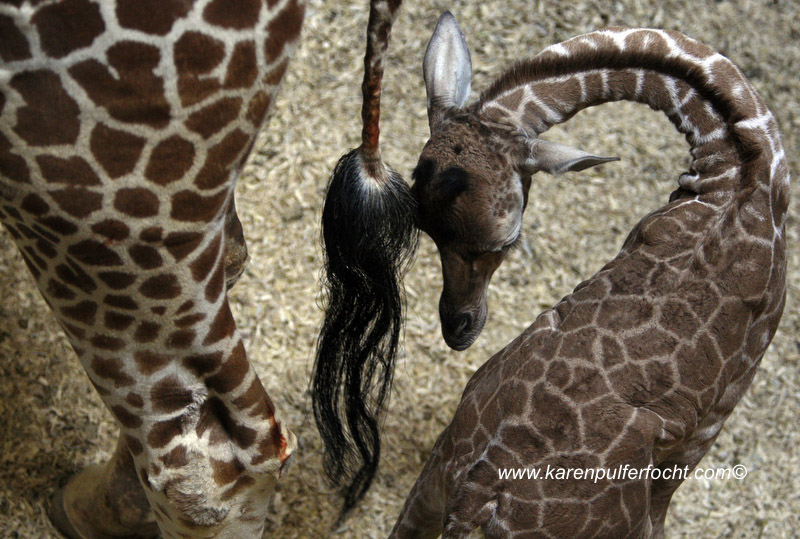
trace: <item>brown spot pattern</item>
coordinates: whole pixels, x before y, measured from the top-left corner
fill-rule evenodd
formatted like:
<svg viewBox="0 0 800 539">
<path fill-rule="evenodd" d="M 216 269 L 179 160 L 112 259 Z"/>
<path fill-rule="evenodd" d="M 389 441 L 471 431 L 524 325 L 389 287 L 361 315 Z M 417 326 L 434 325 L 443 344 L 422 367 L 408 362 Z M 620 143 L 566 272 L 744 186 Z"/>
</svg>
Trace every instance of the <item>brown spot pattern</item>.
<svg viewBox="0 0 800 539">
<path fill-rule="evenodd" d="M 125 331 L 135 320 L 133 316 L 112 311 L 107 311 L 104 316 L 104 325 L 107 329 L 117 331 Z"/>
<path fill-rule="evenodd" d="M 119 338 L 108 335 L 97 334 L 91 340 L 92 345 L 100 349 L 112 351 L 117 351 L 122 350 L 125 346 L 125 341 Z"/>
<path fill-rule="evenodd" d="M 247 119 L 253 126 L 260 127 L 264 120 L 271 104 L 271 96 L 265 92 L 260 91 L 249 101 L 246 116 Z"/>
<path fill-rule="evenodd" d="M 28 183 L 30 180 L 30 172 L 25 160 L 11 151 L 11 144 L 4 135 L 0 134 L 0 175 L 12 181 L 20 183 Z M 0 96 L 0 104 L 2 104 L 2 96 Z M 2 111 L 2 107 L 0 107 L 0 112 Z"/>
<path fill-rule="evenodd" d="M 224 128 L 238 116 L 242 101 L 241 97 L 227 97 L 222 98 L 190 115 L 185 124 L 188 129 L 199 134 L 204 138 L 207 139 Z"/>
<path fill-rule="evenodd" d="M 94 186 L 101 185 L 101 181 L 89 164 L 83 158 L 76 156 L 66 159 L 51 156 L 43 155 L 35 158 L 45 180 L 52 183 L 63 183 L 74 186 Z"/>
<path fill-rule="evenodd" d="M 197 32 L 185 32 L 176 43 L 173 50 L 173 56 L 178 75 L 178 92 L 183 106 L 189 106 L 200 102 L 219 90 L 221 85 L 217 78 L 201 76 L 208 73 L 220 63 L 225 55 L 225 44 L 207 35 Z"/>
<path fill-rule="evenodd" d="M 147 245 L 138 244 L 129 248 L 128 252 L 134 262 L 140 267 L 144 269 L 154 269 L 160 267 L 163 263 L 162 257 L 156 249 Z"/>
<path fill-rule="evenodd" d="M 216 484 L 222 486 L 236 481 L 244 470 L 243 466 L 237 459 L 231 462 L 227 461 L 221 461 L 212 459 L 211 461 L 213 472 L 213 477 Z"/>
<path fill-rule="evenodd" d="M 95 158 L 111 178 L 118 178 L 133 171 L 140 156 L 146 139 L 124 131 L 111 128 L 99 122 L 92 131 L 90 139 L 90 148 Z"/>
<path fill-rule="evenodd" d="M 65 237 L 74 234 L 78 229 L 75 224 L 59 216 L 53 216 L 40 219 L 39 222 L 60 236 Z"/>
<path fill-rule="evenodd" d="M 20 206 L 21 209 L 35 216 L 40 216 L 47 213 L 50 209 L 46 202 L 42 198 L 32 192 L 24 198 Z"/>
<path fill-rule="evenodd" d="M 267 73 L 264 77 L 264 83 L 268 85 L 274 86 L 279 85 L 282 80 L 288 66 L 288 60 L 284 60 L 274 68 Z"/>
<path fill-rule="evenodd" d="M 207 317 L 204 313 L 197 313 L 195 314 L 187 315 L 175 321 L 175 326 L 180 328 L 184 328 L 193 326 Z"/>
<path fill-rule="evenodd" d="M 152 217 L 158 214 L 160 202 L 157 196 L 149 190 L 142 188 L 122 188 L 116 192 L 114 200 L 114 207 L 123 214 L 133 217 L 140 218 Z"/>
<path fill-rule="evenodd" d="M 142 422 L 141 418 L 134 414 L 128 411 L 122 405 L 115 405 L 110 408 L 113 414 L 123 427 L 130 428 L 137 428 L 141 426 Z"/>
<path fill-rule="evenodd" d="M 159 449 L 164 447 L 173 439 L 182 433 L 182 418 L 179 416 L 172 419 L 155 423 L 148 434 L 147 439 L 148 444 L 154 448 Z"/>
<path fill-rule="evenodd" d="M 75 305 L 67 307 L 62 307 L 60 310 L 62 314 L 66 317 L 84 324 L 90 326 L 94 324 L 95 317 L 98 308 L 96 302 L 85 300 L 87 301 L 82 301 Z"/>
<path fill-rule="evenodd" d="M 159 458 L 166 468 L 178 468 L 183 467 L 189 464 L 189 460 L 187 454 L 186 447 L 182 445 L 178 445 L 166 454 Z"/>
<path fill-rule="evenodd" d="M 164 240 L 164 244 L 169 253 L 172 255 L 176 262 L 179 262 L 194 251 L 202 241 L 203 237 L 201 234 L 192 232 L 172 232 Z"/>
<path fill-rule="evenodd" d="M 68 287 L 63 284 L 59 281 L 55 279 L 50 279 L 48 283 L 47 290 L 48 295 L 52 296 L 53 298 L 65 300 L 71 300 L 75 298 L 76 294 Z"/>
<path fill-rule="evenodd" d="M 257 23 L 262 1 L 260 0 L 213 0 L 206 7 L 203 13 L 203 17 L 208 23 L 225 28 L 242 29 L 251 28 Z"/>
<path fill-rule="evenodd" d="M 3 38 L 0 42 L 0 56 L 5 62 L 9 62 L 26 59 L 30 57 L 30 50 L 28 42 L 23 34 L 14 23 L 12 18 L 4 15 L 0 15 L 0 34 Z"/>
<path fill-rule="evenodd" d="M 158 299 L 171 299 L 176 297 L 180 294 L 181 290 L 177 277 L 173 274 L 162 274 L 146 279 L 139 288 L 140 293 L 147 298 Z"/>
<path fill-rule="evenodd" d="M 91 230 L 97 234 L 104 237 L 111 242 L 118 242 L 124 240 L 129 236 L 130 230 L 123 222 L 112 219 L 107 219 L 93 225 L 92 225 Z"/>
<path fill-rule="evenodd" d="M 251 87 L 255 81 L 258 71 L 255 43 L 251 41 L 244 41 L 236 44 L 231 57 L 224 82 L 224 87 L 230 89 Z"/>
<path fill-rule="evenodd" d="M 198 436 L 203 436 L 206 431 L 210 431 L 209 438 L 211 443 L 216 444 L 232 440 L 242 448 L 247 448 L 255 442 L 256 432 L 239 424 L 234 420 L 223 402 L 217 397 L 210 397 L 202 405 L 196 429 Z"/>
<path fill-rule="evenodd" d="M 92 371 L 100 378 L 111 381 L 118 388 L 133 385 L 134 379 L 124 372 L 122 362 L 114 358 L 103 358 L 95 356 L 90 363 Z"/>
<path fill-rule="evenodd" d="M 123 295 L 109 294 L 105 296 L 104 301 L 105 304 L 114 307 L 127 310 L 138 310 L 139 308 L 138 303 L 129 296 Z"/>
<path fill-rule="evenodd" d="M 110 288 L 116 290 L 122 290 L 132 285 L 136 280 L 136 276 L 128 273 L 115 271 L 108 271 L 106 272 L 99 272 L 98 277 Z"/>
<path fill-rule="evenodd" d="M 95 60 L 86 60 L 71 67 L 68 72 L 84 89 L 92 100 L 99 106 L 104 107 L 112 117 L 124 122 L 148 125 L 157 128 L 165 127 L 170 120 L 170 107 L 164 96 L 163 80 L 153 74 L 153 70 L 157 67 L 160 55 L 156 47 L 132 41 L 123 41 L 110 47 L 107 52 L 108 64 L 114 68 L 119 77 L 115 77 L 107 66 Z"/>
<path fill-rule="evenodd" d="M 102 205 L 102 194 L 86 189 L 80 188 L 69 187 L 62 189 L 49 191 L 48 193 L 53 200 L 62 210 L 70 215 L 79 219 L 85 219 L 91 214 L 101 209 Z"/>
<path fill-rule="evenodd" d="M 204 196 L 189 190 L 183 190 L 172 196 L 170 216 L 177 221 L 192 222 L 209 222 L 217 215 L 228 196 L 228 191 L 222 191 L 214 195 L 208 196 Z"/>
<path fill-rule="evenodd" d="M 146 343 L 154 341 L 158 336 L 162 325 L 148 321 L 142 321 L 139 325 L 134 335 L 135 341 L 139 343 Z"/>
<path fill-rule="evenodd" d="M 223 292 L 225 283 L 225 276 L 224 265 L 220 264 L 214 272 L 211 278 L 206 285 L 205 294 L 206 300 L 212 303 L 216 302 L 222 292 Z"/>
<path fill-rule="evenodd" d="M 129 28 L 156 35 L 166 35 L 171 29 L 176 21 L 187 15 L 192 4 L 183 0 L 117 0 L 116 14 L 120 25 L 124 28 Z"/>
<path fill-rule="evenodd" d="M 209 329 L 208 334 L 203 342 L 204 347 L 215 343 L 234 334 L 236 326 L 229 307 L 226 303 L 223 303 Z"/>
<path fill-rule="evenodd" d="M 292 0 L 276 17 L 271 20 L 267 27 L 268 35 L 265 41 L 265 52 L 268 63 L 273 63 L 282 53 L 286 43 L 294 40 L 299 36 L 302 26 L 304 15 L 304 5 L 298 4 L 297 0 Z"/>
<path fill-rule="evenodd" d="M 113 266 L 122 265 L 122 260 L 117 253 L 95 240 L 87 239 L 72 245 L 68 249 L 68 253 L 80 262 L 87 265 L 94 266 Z"/>
<path fill-rule="evenodd" d="M 53 58 L 61 58 L 76 50 L 90 46 L 98 36 L 104 32 L 105 26 L 98 5 L 88 0 L 62 0 L 37 10 L 31 21 L 36 26 L 43 52 Z"/>
<path fill-rule="evenodd" d="M 271 400 L 265 391 L 258 377 L 255 377 L 246 391 L 241 395 L 233 400 L 233 404 L 240 409 L 245 410 L 253 408 L 249 414 L 252 417 L 258 417 L 269 420 L 274 417 L 274 406 Z"/>
<path fill-rule="evenodd" d="M 182 381 L 175 376 L 169 376 L 156 383 L 152 388 L 150 394 L 150 400 L 153 410 L 157 412 L 169 413 L 184 409 L 193 403 L 193 396 L 191 391 L 183 387 Z"/>
<path fill-rule="evenodd" d="M 203 282 L 213 268 L 218 257 L 221 245 L 221 235 L 217 235 L 214 239 L 204 251 L 191 263 L 190 267 L 194 281 Z"/>
<path fill-rule="evenodd" d="M 139 440 L 129 435 L 125 435 L 125 439 L 127 447 L 131 452 L 133 456 L 138 456 L 142 454 L 143 450 L 143 446 Z"/>
<path fill-rule="evenodd" d="M 195 153 L 194 145 L 176 134 L 162 141 L 153 149 L 145 171 L 145 178 L 159 185 L 166 185 L 182 178 L 193 164 Z"/>
<path fill-rule="evenodd" d="M 176 42 L 173 49 L 173 59 L 179 76 L 206 74 L 215 68 L 223 59 L 225 55 L 225 47 L 224 43 L 203 33 L 190 31 L 183 34 Z"/>
<path fill-rule="evenodd" d="M 127 403 L 136 408 L 143 408 L 144 404 L 143 398 L 139 395 L 135 393 L 130 393 L 126 396 L 125 400 Z"/>
<path fill-rule="evenodd" d="M 186 357 L 182 360 L 183 365 L 198 376 L 202 376 L 207 374 L 216 370 L 221 363 L 222 359 L 222 352 L 216 352 L 215 353 L 203 354 L 197 354 Z"/>
<path fill-rule="evenodd" d="M 9 85 L 22 95 L 26 105 L 17 110 L 17 123 L 13 130 L 27 143 L 33 146 L 42 146 L 66 144 L 73 144 L 77 139 L 80 125 L 79 120 L 80 109 L 74 99 L 64 90 L 59 77 L 55 73 L 45 70 L 16 73 Z"/>
<path fill-rule="evenodd" d="M 168 364 L 170 360 L 168 356 L 150 351 L 138 351 L 134 353 L 134 359 L 140 372 L 145 375 L 149 375 L 163 368 Z"/>
<path fill-rule="evenodd" d="M 193 344 L 196 334 L 194 330 L 188 329 L 183 329 L 171 333 L 166 340 L 167 347 L 171 348 L 184 349 L 188 348 Z"/>
<path fill-rule="evenodd" d="M 240 130 L 235 129 L 216 145 L 209 149 L 204 165 L 195 178 L 195 184 L 199 188 L 205 190 L 215 189 L 227 182 L 231 175 L 231 166 L 235 161 L 238 165 L 241 161 L 236 159 L 242 156 L 242 151 L 250 141 L 250 137 Z"/>
<path fill-rule="evenodd" d="M 148 227 L 141 232 L 139 237 L 141 241 L 149 243 L 157 243 L 162 241 L 163 235 L 163 230 L 159 227 Z"/>
<path fill-rule="evenodd" d="M 57 277 L 64 283 L 75 287 L 88 294 L 92 293 L 97 287 L 92 278 L 83 271 L 80 267 L 67 265 L 63 264 L 59 264 L 55 269 Z"/>
<path fill-rule="evenodd" d="M 228 393 L 240 385 L 249 371 L 249 366 L 244 347 L 241 340 L 234 349 L 228 359 L 223 365 L 219 373 L 206 379 L 206 384 L 208 388 L 220 394 Z"/>
<path fill-rule="evenodd" d="M 181 305 L 175 313 L 177 315 L 179 315 L 189 311 L 190 310 L 194 307 L 194 301 L 192 300 L 188 300 Z"/>
</svg>

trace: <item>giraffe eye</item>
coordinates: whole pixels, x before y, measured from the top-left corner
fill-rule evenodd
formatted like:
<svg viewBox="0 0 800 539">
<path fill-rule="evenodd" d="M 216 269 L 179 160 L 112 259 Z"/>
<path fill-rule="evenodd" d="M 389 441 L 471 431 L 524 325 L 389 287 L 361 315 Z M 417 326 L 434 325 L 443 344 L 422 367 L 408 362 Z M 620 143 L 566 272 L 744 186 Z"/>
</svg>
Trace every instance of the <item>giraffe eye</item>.
<svg viewBox="0 0 800 539">
<path fill-rule="evenodd" d="M 512 250 L 516 248 L 520 245 L 521 235 L 522 234 L 518 234 L 516 238 L 510 242 L 503 246 L 502 250 L 504 251 L 508 251 Z"/>
</svg>

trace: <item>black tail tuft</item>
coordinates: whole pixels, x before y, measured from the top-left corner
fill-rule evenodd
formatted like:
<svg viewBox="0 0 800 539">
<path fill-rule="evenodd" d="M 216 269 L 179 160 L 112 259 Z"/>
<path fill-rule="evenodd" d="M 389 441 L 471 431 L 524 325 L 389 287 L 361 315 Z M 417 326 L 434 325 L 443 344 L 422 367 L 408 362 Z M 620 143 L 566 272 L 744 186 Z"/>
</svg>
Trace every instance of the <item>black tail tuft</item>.
<svg viewBox="0 0 800 539">
<path fill-rule="evenodd" d="M 374 180 L 367 174 L 359 150 L 354 150 L 340 159 L 330 180 L 322 217 L 322 234 L 324 243 L 327 299 L 326 313 L 319 339 L 312 384 L 312 396 L 315 419 L 324 444 L 324 469 L 333 484 L 341 489 L 344 501 L 340 519 L 350 511 L 368 490 L 378 466 L 380 450 L 379 420 L 390 389 L 403 319 L 404 292 L 401 280 L 415 253 L 419 235 L 416 223 L 416 205 L 407 183 L 391 170 L 382 181 Z"/>
</svg>

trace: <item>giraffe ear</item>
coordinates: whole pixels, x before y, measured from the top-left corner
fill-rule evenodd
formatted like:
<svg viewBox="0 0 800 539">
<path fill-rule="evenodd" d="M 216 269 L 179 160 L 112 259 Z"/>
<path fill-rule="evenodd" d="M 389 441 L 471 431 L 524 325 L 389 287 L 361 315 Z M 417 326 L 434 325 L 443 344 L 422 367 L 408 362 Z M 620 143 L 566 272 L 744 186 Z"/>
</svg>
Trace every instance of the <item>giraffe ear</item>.
<svg viewBox="0 0 800 539">
<path fill-rule="evenodd" d="M 443 111 L 448 108 L 459 108 L 464 105 L 470 93 L 472 72 L 470 54 L 464 36 L 451 12 L 446 11 L 440 17 L 426 51 L 423 64 L 423 73 L 426 87 L 429 122 L 431 129 L 440 121 Z"/>
<path fill-rule="evenodd" d="M 590 167 L 613 161 L 619 161 L 618 157 L 603 157 L 590 154 L 581 150 L 564 145 L 540 139 L 536 139 L 529 144 L 530 153 L 522 164 L 522 169 L 529 173 L 543 171 L 553 174 L 559 174 L 571 171 L 580 171 Z"/>
</svg>

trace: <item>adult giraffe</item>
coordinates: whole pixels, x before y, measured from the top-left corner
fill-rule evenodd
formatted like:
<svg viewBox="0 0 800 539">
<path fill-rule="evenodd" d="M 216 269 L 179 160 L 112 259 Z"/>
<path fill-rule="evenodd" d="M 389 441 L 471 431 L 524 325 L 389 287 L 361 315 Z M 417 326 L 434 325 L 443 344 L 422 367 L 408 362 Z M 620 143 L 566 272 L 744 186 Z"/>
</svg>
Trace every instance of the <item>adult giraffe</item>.
<svg viewBox="0 0 800 539">
<path fill-rule="evenodd" d="M 248 256 L 233 199 L 234 184 L 267 116 L 300 34 L 304 13 L 303 0 L 58 0 L 1 0 L 0 9 L 0 219 L 14 239 L 43 296 L 66 333 L 94 386 L 122 429 L 114 455 L 107 465 L 90 468 L 72 478 L 55 502 L 50 514 L 60 530 L 70 537 L 195 537 L 256 537 L 262 533 L 268 498 L 297 445 L 293 434 L 282 425 L 247 356 L 228 305 L 226 290 L 240 275 Z"/>
</svg>

